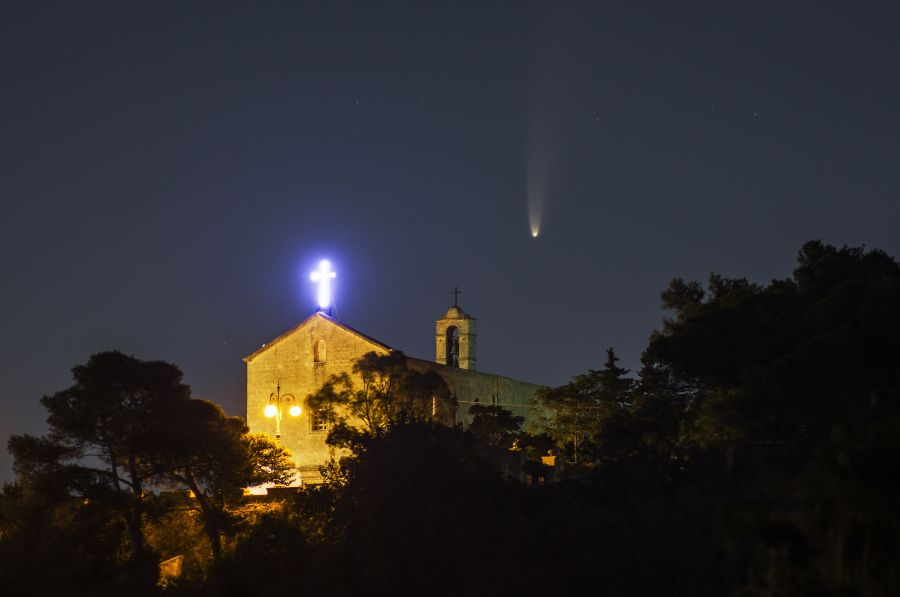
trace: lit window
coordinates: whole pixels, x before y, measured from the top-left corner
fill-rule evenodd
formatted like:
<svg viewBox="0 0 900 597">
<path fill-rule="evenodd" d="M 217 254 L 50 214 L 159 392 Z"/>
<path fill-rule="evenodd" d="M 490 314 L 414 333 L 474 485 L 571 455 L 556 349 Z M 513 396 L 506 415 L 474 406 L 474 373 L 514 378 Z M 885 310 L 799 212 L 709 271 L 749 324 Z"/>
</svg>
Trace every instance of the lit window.
<svg viewBox="0 0 900 597">
<path fill-rule="evenodd" d="M 327 431 L 328 426 L 327 419 L 322 411 L 315 411 L 311 416 L 311 428 L 313 432 L 322 432 Z"/>
</svg>

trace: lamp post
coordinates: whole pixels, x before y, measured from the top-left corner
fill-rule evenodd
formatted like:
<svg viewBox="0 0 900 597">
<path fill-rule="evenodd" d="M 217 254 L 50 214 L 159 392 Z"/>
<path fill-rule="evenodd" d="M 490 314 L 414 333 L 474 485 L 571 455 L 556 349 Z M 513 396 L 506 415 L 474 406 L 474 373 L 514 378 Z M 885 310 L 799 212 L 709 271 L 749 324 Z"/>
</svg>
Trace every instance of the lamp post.
<svg viewBox="0 0 900 597">
<path fill-rule="evenodd" d="M 282 405 L 287 406 L 289 415 L 293 417 L 299 416 L 302 411 L 301 407 L 297 404 L 296 398 L 291 394 L 281 394 L 280 389 L 280 379 L 275 392 L 270 394 L 268 405 L 264 408 L 264 415 L 268 418 L 275 418 L 276 424 L 276 430 L 275 439 L 279 441 L 281 436 L 280 429 L 280 425 L 283 415 Z"/>
</svg>

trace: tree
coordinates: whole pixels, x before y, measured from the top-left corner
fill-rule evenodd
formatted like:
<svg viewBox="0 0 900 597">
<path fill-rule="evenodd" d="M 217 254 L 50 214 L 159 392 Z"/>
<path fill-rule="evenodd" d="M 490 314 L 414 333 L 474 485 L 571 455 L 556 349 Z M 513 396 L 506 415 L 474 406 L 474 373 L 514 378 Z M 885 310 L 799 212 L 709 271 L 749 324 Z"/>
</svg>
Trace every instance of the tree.
<svg viewBox="0 0 900 597">
<path fill-rule="evenodd" d="M 123 577 L 120 554 L 127 541 L 123 520 L 99 502 L 83 499 L 63 499 L 48 486 L 39 487 L 24 483 L 6 484 L 0 492 L 0 587 L 5 595 L 109 595 L 148 588 L 144 586 L 134 586 L 127 577 Z"/>
<path fill-rule="evenodd" d="M 240 537 L 235 546 L 215 567 L 206 588 L 197 594 L 240 596 L 263 595 L 275 597 L 287 597 L 299 594 L 332 595 L 335 581 L 330 570 L 323 569 L 324 555 L 320 549 L 312 550 L 301 528 L 283 512 L 273 511 L 260 516 L 244 535 Z"/>
<path fill-rule="evenodd" d="M 733 505 L 725 519 L 741 523 L 730 535 L 747 539 L 735 542 L 731 549 L 743 552 L 758 572 L 749 582 L 759 594 L 842 591 L 847 594 L 892 594 L 900 590 L 900 574 L 888 562 L 900 557 L 900 526 L 889 505 L 899 493 L 893 472 L 900 464 L 897 435 L 900 424 L 900 265 L 883 251 L 831 246 L 813 240 L 802 246 L 792 278 L 762 286 L 711 274 L 707 292 L 676 279 L 663 295 L 664 304 L 676 314 L 651 340 L 646 356 L 668 369 L 679 382 L 699 389 L 682 437 L 696 454 L 712 454 L 723 464 Z M 764 497 L 767 507 L 758 507 Z"/>
<path fill-rule="evenodd" d="M 360 430 L 369 435 L 382 434 L 390 424 L 402 420 L 446 420 L 453 405 L 453 398 L 443 379 L 433 371 L 418 371 L 410 368 L 404 355 L 399 351 L 391 351 L 387 356 L 371 352 L 364 355 L 353 364 L 352 376 L 345 373 L 330 376 L 321 389 L 307 397 L 306 402 L 310 409 L 319 413 L 329 421 L 330 430 L 328 442 L 334 445 L 348 446 Z"/>
<path fill-rule="evenodd" d="M 147 516 L 153 514 L 157 499 L 150 491 L 158 480 L 166 451 L 167 425 L 176 418 L 190 399 L 190 388 L 182 382 L 182 372 L 173 365 L 159 361 L 142 361 L 115 351 L 93 355 L 86 364 L 73 368 L 74 385 L 41 400 L 48 412 L 49 433 L 46 437 L 11 436 L 8 446 L 15 460 L 14 469 L 18 476 L 43 485 L 55 482 L 73 495 L 102 504 L 125 522 L 130 546 L 130 559 L 133 575 L 147 583 L 156 582 L 156 561 L 145 542 L 143 524 Z"/>
<path fill-rule="evenodd" d="M 572 461 L 576 463 L 599 444 L 601 428 L 606 420 L 626 409 L 630 404 L 634 381 L 627 377 L 628 371 L 617 366 L 618 360 L 613 349 L 609 347 L 604 368 L 576 376 L 569 384 L 555 388 L 544 388 L 537 393 L 537 403 L 550 414 L 544 426 L 547 432 L 561 448 L 571 450 Z"/>
<path fill-rule="evenodd" d="M 521 427 L 524 421 L 524 417 L 513 415 L 513 413 L 499 405 L 483 405 L 476 403 L 469 408 L 470 421 L 468 431 L 486 445 L 507 448 L 511 447 L 515 439 L 521 432 Z"/>
<path fill-rule="evenodd" d="M 661 463 L 684 459 L 682 430 L 692 418 L 696 408 L 705 397 L 701 387 L 684 382 L 673 375 L 670 367 L 655 361 L 646 353 L 642 357 L 642 363 L 637 382 L 633 389 L 631 403 L 628 409 L 631 445 L 623 448 L 634 456 L 653 459 Z"/>
<path fill-rule="evenodd" d="M 336 594 L 389 593 L 443 595 L 478 594 L 509 594 L 511 583 L 525 584 L 513 574 L 525 555 L 540 551 L 540 542 L 518 541 L 529 521 L 512 503 L 520 486 L 504 482 L 470 434 L 445 425 L 421 421 L 400 421 L 390 424 L 385 432 L 361 437 L 353 453 L 342 462 L 347 478 L 337 491 L 333 517 L 327 535 L 335 540 L 336 584 L 331 588 Z M 540 566 L 521 566 L 523 574 Z M 513 592 L 526 592 L 515 584 Z M 507 556 L 515 550 L 517 558 Z M 538 559 L 527 557 L 529 563 Z"/>
<path fill-rule="evenodd" d="M 285 451 L 263 436 L 250 435 L 242 419 L 228 416 L 214 403 L 191 398 L 189 387 L 181 382 L 182 372 L 172 364 L 155 361 L 142 361 L 118 352 L 105 352 L 92 356 L 86 364 L 73 368 L 75 385 L 41 400 L 48 411 L 49 432 L 46 437 L 11 436 L 9 445 L 19 483 L 32 494 L 54 499 L 57 504 L 83 503 L 120 519 L 128 537 L 131 577 L 146 586 L 156 585 L 156 557 L 147 545 L 144 532 L 145 522 L 157 519 L 173 505 L 154 490 L 181 486 L 192 491 L 216 560 L 221 554 L 221 536 L 233 530 L 237 519 L 226 509 L 228 499 L 241 495 L 241 488 L 266 482 L 289 483 L 292 465 Z"/>
<path fill-rule="evenodd" d="M 239 519 L 227 509 L 227 501 L 242 495 L 242 488 L 268 483 L 287 484 L 293 479 L 292 463 L 286 451 L 262 434 L 250 434 L 243 418 L 228 417 L 218 405 L 204 400 L 194 399 L 185 404 L 180 416 L 174 421 L 170 432 L 169 457 L 163 464 L 166 476 L 174 482 L 191 490 L 196 498 L 215 561 L 221 559 L 221 534 L 233 531 Z"/>
</svg>

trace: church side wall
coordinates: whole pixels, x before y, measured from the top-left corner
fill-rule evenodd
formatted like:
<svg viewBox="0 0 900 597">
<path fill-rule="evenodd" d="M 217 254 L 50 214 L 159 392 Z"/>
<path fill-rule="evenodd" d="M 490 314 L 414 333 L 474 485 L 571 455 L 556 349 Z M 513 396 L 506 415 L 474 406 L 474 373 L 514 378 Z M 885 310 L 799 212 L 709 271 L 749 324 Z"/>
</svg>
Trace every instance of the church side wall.
<svg viewBox="0 0 900 597">
<path fill-rule="evenodd" d="M 458 401 L 456 422 L 467 426 L 470 420 L 468 410 L 476 401 L 483 405 L 497 404 L 517 415 L 525 418 L 524 428 L 532 431 L 540 417 L 540 411 L 532 404 L 536 393 L 543 386 L 515 380 L 507 377 L 447 366 L 415 358 L 408 358 L 409 367 L 421 371 L 433 370 L 441 375 Z"/>
</svg>

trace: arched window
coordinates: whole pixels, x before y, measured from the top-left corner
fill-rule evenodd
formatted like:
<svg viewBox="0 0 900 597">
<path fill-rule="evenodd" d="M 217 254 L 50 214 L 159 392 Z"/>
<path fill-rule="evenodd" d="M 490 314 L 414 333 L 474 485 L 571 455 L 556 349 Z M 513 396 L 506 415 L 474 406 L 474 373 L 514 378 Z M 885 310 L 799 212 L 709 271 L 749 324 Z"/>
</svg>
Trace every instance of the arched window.
<svg viewBox="0 0 900 597">
<path fill-rule="evenodd" d="M 459 367 L 459 333 L 458 328 L 454 326 L 447 327 L 446 336 L 446 365 L 453 367 Z"/>
<path fill-rule="evenodd" d="M 314 344 L 313 350 L 314 356 L 314 363 L 324 363 L 326 360 L 326 344 L 324 340 L 317 340 Z"/>
</svg>

